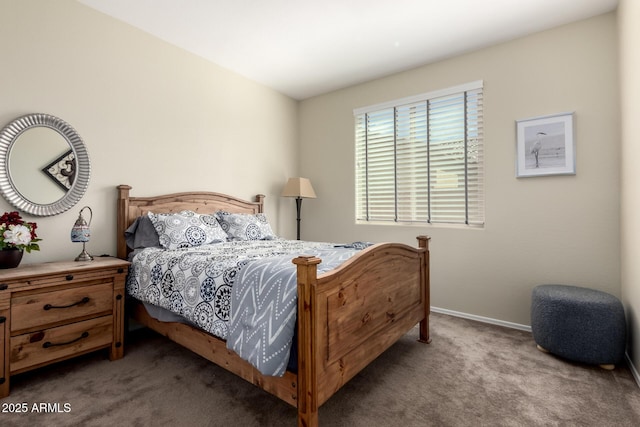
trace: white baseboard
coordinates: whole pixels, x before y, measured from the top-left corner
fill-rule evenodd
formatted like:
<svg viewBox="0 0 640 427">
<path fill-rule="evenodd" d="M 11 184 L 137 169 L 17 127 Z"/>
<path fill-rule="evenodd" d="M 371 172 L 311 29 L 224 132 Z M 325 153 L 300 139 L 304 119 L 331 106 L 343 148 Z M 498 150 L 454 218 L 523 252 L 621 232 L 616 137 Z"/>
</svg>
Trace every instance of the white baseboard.
<svg viewBox="0 0 640 427">
<path fill-rule="evenodd" d="M 502 326 L 515 329 L 531 332 L 531 326 L 509 322 L 491 318 L 445 309 L 431 306 L 431 312 L 439 313 L 472 320 L 480 322 Z M 628 354 L 625 351 L 625 358 L 634 379 L 640 389 L 640 374 L 634 365 Z"/>
<path fill-rule="evenodd" d="M 456 311 L 435 307 L 432 306 L 430 311 L 434 312 L 468 319 L 478 321 L 484 323 L 492 324 L 525 331 L 531 332 L 531 326 L 490 318 Z"/>
<path fill-rule="evenodd" d="M 636 383 L 640 388 L 640 374 L 637 370 L 627 352 L 625 352 L 625 358 L 631 372 L 636 382 Z"/>
</svg>

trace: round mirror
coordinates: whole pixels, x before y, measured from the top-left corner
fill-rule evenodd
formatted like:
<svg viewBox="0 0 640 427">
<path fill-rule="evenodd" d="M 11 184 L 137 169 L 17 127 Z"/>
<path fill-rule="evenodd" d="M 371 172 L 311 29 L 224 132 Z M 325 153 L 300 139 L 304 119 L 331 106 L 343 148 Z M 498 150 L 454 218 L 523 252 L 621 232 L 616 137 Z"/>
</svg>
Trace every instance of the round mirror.
<svg viewBox="0 0 640 427">
<path fill-rule="evenodd" d="M 31 114 L 20 117 L 8 124 L 0 133 L 0 191 L 7 201 L 20 210 L 33 215 L 44 216 L 59 214 L 73 207 L 82 197 L 88 186 L 90 174 L 90 164 L 88 154 L 81 138 L 69 124 L 59 118 L 45 114 Z"/>
</svg>

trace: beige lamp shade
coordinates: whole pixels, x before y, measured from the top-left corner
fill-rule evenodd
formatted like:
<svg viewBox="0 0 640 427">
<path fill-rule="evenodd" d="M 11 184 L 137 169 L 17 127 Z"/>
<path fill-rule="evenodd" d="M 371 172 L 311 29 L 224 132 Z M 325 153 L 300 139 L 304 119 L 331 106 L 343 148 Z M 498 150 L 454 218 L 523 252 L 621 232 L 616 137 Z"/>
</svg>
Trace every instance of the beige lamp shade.
<svg viewBox="0 0 640 427">
<path fill-rule="evenodd" d="M 283 197 L 310 198 L 316 198 L 316 195 L 310 181 L 305 178 L 297 177 L 295 178 L 289 178 L 289 179 L 284 188 L 281 195 Z"/>
</svg>

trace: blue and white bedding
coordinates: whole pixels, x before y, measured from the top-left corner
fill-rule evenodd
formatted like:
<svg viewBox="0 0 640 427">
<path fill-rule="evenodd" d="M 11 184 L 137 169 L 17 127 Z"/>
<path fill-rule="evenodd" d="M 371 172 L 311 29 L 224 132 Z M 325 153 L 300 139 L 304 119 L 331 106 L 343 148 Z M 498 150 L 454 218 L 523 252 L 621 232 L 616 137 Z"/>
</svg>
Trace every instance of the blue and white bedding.
<svg viewBox="0 0 640 427">
<path fill-rule="evenodd" d="M 264 374 L 282 376 L 286 369 L 296 322 L 297 294 L 296 266 L 290 261 L 300 254 L 317 256 L 323 260 L 318 267 L 319 273 L 334 269 L 368 244 L 343 246 L 326 243 L 275 239 L 271 240 L 240 240 L 169 250 L 158 247 L 145 248 L 135 255 L 127 280 L 127 293 L 137 299 L 168 310 L 183 317 L 187 321 L 212 334 L 228 341 L 227 345 Z"/>
</svg>

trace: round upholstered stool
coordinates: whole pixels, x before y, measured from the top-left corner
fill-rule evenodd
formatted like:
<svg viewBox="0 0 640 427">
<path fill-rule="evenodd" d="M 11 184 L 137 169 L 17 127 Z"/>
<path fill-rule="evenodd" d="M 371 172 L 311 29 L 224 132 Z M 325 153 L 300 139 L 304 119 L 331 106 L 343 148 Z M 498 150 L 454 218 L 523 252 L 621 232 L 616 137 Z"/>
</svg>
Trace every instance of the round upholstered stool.
<svg viewBox="0 0 640 427">
<path fill-rule="evenodd" d="M 531 324 L 533 337 L 539 349 L 573 361 L 599 365 L 606 369 L 612 369 L 623 360 L 626 342 L 626 324 L 623 306 L 617 298 L 607 293 L 587 288 L 564 285 L 539 285 L 532 290 Z"/>
</svg>

